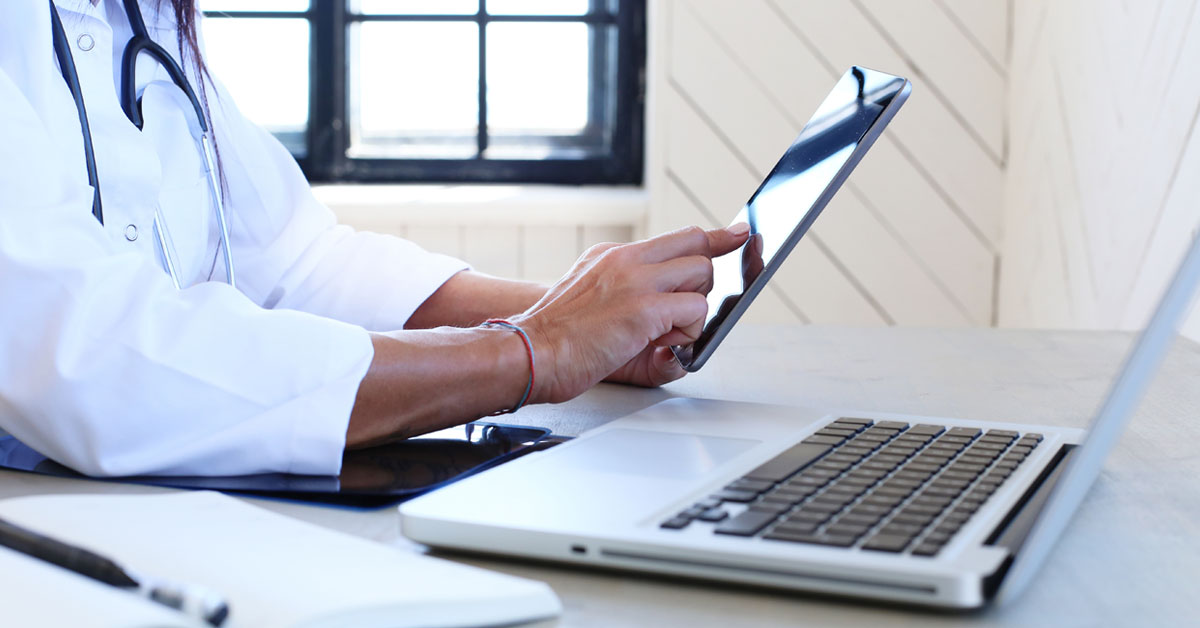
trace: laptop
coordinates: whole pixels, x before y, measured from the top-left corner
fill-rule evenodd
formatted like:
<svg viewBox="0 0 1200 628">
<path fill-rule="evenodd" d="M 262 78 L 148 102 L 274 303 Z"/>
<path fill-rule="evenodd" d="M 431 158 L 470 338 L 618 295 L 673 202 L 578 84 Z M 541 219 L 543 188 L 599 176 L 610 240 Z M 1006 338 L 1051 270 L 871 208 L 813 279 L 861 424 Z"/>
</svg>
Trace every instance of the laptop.
<svg viewBox="0 0 1200 628">
<path fill-rule="evenodd" d="M 1087 430 L 882 413 L 831 414 L 820 409 L 697 399 L 672 399 L 608 423 L 560 446 L 534 453 L 400 505 L 401 529 L 408 538 L 435 547 L 965 610 L 1014 599 L 1028 586 L 1084 497 L 1164 357 L 1200 284 L 1200 240 L 1195 241 Z M 763 265 L 743 263 L 743 297 L 776 260 L 768 254 Z M 682 361 L 712 350 L 678 350 Z M 720 294 L 726 315 L 739 309 Z"/>
</svg>

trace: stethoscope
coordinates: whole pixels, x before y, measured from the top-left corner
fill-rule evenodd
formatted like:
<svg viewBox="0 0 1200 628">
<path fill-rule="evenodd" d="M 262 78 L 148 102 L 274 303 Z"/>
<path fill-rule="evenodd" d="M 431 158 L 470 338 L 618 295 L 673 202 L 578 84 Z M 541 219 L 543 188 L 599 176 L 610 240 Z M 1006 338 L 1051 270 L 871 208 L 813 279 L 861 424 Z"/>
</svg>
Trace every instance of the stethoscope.
<svg viewBox="0 0 1200 628">
<path fill-rule="evenodd" d="M 143 128 L 143 119 L 139 100 L 136 95 L 135 73 L 137 58 L 144 51 L 160 63 L 191 102 L 198 123 L 196 127 L 189 126 L 194 138 L 200 145 L 220 233 L 220 246 L 223 250 L 227 283 L 235 287 L 234 269 L 229 240 L 229 230 L 215 164 L 207 119 L 205 112 L 183 71 L 166 50 L 151 39 L 136 0 L 122 0 L 133 34 L 122 55 L 121 104 L 127 117 L 139 130 Z M 89 183 L 94 191 L 92 213 L 103 226 L 104 220 L 100 189 L 90 127 L 81 87 L 68 40 L 54 1 L 50 2 L 54 51 L 62 74 L 74 99 L 81 124 Z M 177 258 L 161 208 L 155 207 L 154 229 L 158 242 L 162 262 L 176 287 L 183 288 Z"/>
</svg>

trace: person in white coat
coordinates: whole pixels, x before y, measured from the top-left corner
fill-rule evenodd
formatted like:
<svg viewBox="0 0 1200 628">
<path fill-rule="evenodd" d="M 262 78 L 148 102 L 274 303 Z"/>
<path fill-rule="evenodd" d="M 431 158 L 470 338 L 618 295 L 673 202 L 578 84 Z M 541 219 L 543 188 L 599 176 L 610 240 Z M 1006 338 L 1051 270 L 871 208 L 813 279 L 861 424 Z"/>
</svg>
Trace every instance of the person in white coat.
<svg viewBox="0 0 1200 628">
<path fill-rule="evenodd" d="M 121 55 L 134 32 L 123 0 L 54 0 L 75 67 L 93 147 L 97 186 L 89 185 L 82 118 L 53 46 L 51 0 L 24 0 L 0 3 L 0 428 L 58 462 L 90 475 L 298 473 L 337 474 L 344 449 L 379 443 L 465 422 L 526 403 L 561 402 L 604 380 L 656 386 L 684 375 L 667 347 L 696 338 L 706 313 L 704 294 L 711 284 L 711 257 L 736 249 L 746 238 L 746 226 L 707 232 L 694 227 L 635 243 L 594 246 L 553 288 L 489 277 L 398 238 L 352 231 L 316 201 L 293 159 L 274 138 L 244 118 L 228 92 L 205 71 L 195 0 L 141 0 L 140 7 L 150 36 L 182 66 L 215 135 L 229 250 L 236 269 L 236 288 L 226 283 L 221 232 L 201 153 L 191 131 L 196 113 L 160 63 L 140 57 L 132 81 L 145 125 L 139 130 L 119 104 Z M 164 268 L 155 219 L 159 213 L 168 228 L 178 288 Z M 103 224 L 92 214 L 97 187 L 103 199 Z M 492 317 L 507 317 L 512 326 L 481 324 Z"/>
</svg>

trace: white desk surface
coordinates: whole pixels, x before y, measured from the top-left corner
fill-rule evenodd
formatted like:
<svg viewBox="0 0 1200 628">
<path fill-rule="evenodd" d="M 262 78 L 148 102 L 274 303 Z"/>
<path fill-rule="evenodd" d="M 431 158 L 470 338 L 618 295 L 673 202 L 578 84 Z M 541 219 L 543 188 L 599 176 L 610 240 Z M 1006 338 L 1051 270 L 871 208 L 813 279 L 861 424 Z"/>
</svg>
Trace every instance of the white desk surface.
<svg viewBox="0 0 1200 628">
<path fill-rule="evenodd" d="M 453 556 L 449 558 L 549 582 L 564 601 L 565 613 L 553 626 L 919 626 L 942 625 L 1017 626 L 1195 626 L 1200 613 L 1200 482 L 1200 345 L 1182 341 L 1174 350 L 1146 401 L 1107 463 L 1104 472 L 1030 591 L 1012 606 L 962 615 L 611 572 L 588 571 L 502 559 Z M 696 396 L 824 407 L 1080 426 L 1087 423 L 1133 337 L 1114 332 L 1053 332 L 895 328 L 775 327 L 745 325 L 737 330 L 702 371 L 658 391 L 603 385 L 571 403 L 529 408 L 510 418 L 511 422 L 551 427 L 558 433 L 573 435 L 671 396 Z M 394 508 L 358 511 L 254 499 L 271 510 L 386 543 L 422 549 L 400 537 Z M 0 497 L 42 493 L 149 492 L 157 489 L 0 472 Z"/>
</svg>

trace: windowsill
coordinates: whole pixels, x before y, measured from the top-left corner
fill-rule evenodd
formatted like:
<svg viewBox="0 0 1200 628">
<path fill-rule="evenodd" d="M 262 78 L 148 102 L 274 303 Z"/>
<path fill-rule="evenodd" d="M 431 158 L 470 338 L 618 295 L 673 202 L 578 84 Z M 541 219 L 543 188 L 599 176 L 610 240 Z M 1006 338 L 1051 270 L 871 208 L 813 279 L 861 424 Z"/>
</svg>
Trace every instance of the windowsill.
<svg viewBox="0 0 1200 628">
<path fill-rule="evenodd" d="M 496 226 L 535 225 L 642 226 L 647 214 L 650 196 L 643 187 L 522 185 L 347 184 L 313 185 L 315 196 L 334 211 L 342 222 L 385 226 L 426 225 L 492 225 Z"/>
</svg>

